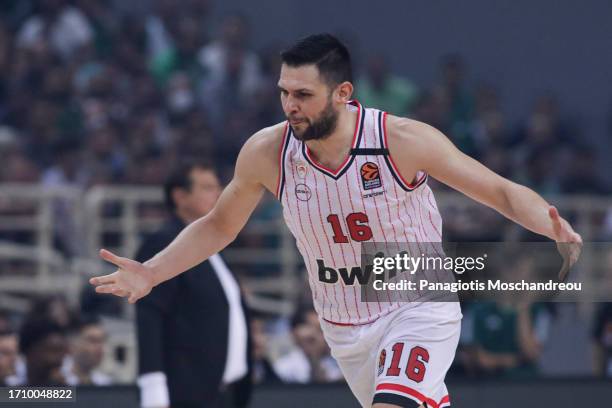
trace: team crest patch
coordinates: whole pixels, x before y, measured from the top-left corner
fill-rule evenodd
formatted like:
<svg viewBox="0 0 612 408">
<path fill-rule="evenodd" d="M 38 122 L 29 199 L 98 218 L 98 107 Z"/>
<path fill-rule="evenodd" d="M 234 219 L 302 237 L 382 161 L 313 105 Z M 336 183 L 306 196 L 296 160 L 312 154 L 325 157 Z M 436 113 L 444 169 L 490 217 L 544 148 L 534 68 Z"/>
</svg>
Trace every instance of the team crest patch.
<svg viewBox="0 0 612 408">
<path fill-rule="evenodd" d="M 312 193 L 310 189 L 307 185 L 303 184 L 300 183 L 295 186 L 295 193 L 298 200 L 303 201 L 307 201 L 311 199 Z"/>
<path fill-rule="evenodd" d="M 364 190 L 376 189 L 382 186 L 378 165 L 372 162 L 367 162 L 362 165 L 360 173 Z"/>
<path fill-rule="evenodd" d="M 307 172 L 307 168 L 305 163 L 300 161 L 299 160 L 296 164 L 296 172 L 299 178 L 304 179 L 306 176 Z"/>
<path fill-rule="evenodd" d="M 384 348 L 379 355 L 378 368 L 377 375 L 380 376 L 384 370 L 386 359 L 386 351 Z"/>
</svg>

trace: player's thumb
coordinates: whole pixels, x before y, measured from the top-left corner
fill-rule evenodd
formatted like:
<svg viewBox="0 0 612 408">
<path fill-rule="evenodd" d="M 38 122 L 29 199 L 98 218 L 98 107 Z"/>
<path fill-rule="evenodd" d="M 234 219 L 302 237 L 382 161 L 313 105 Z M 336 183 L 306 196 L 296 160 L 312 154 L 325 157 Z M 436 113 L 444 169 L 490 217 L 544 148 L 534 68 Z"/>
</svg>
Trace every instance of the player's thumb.
<svg viewBox="0 0 612 408">
<path fill-rule="evenodd" d="M 115 264 L 117 266 L 121 266 L 122 262 L 122 258 L 105 249 L 101 249 L 99 253 L 102 259 L 103 259 L 108 262 Z"/>
<path fill-rule="evenodd" d="M 554 221 L 558 221 L 560 217 L 559 213 L 555 206 L 550 206 L 548 212 L 550 218 Z"/>
</svg>

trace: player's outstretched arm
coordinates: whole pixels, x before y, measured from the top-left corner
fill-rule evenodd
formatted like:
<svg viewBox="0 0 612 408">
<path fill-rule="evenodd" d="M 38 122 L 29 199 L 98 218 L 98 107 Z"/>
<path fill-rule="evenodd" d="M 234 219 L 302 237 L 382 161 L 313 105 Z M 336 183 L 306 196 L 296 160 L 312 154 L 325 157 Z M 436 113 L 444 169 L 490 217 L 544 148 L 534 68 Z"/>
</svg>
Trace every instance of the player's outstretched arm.
<svg viewBox="0 0 612 408">
<path fill-rule="evenodd" d="M 132 304 L 149 293 L 154 286 L 179 274 L 199 264 L 231 243 L 243 227 L 261 198 L 266 187 L 270 189 L 277 177 L 274 149 L 269 148 L 274 138 L 266 129 L 256 134 L 245 143 L 238 158 L 233 179 L 225 189 L 211 212 L 187 226 L 167 247 L 145 263 L 118 256 L 104 249 L 100 250 L 100 257 L 118 267 L 114 273 L 90 279 L 90 283 L 95 286 L 98 293 L 108 293 L 127 298 Z"/>
<path fill-rule="evenodd" d="M 563 279 L 569 268 L 578 258 L 582 245 L 582 240 L 567 221 L 560 216 L 556 208 L 549 204 L 537 192 L 502 177 L 457 149 L 447 137 L 433 127 L 417 121 L 389 116 L 387 125 L 390 151 L 403 176 L 410 180 L 418 170 L 423 170 L 436 179 L 461 192 L 475 200 L 492 208 L 531 231 L 548 237 L 557 242 L 565 261 L 560 277 Z"/>
</svg>

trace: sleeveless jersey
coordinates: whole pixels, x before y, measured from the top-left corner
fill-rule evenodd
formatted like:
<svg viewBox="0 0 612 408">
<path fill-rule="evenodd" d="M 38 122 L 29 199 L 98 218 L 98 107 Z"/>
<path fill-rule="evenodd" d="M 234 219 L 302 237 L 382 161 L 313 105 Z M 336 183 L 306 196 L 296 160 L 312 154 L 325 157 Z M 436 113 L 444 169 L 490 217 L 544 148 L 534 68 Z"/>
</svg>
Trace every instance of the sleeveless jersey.
<svg viewBox="0 0 612 408">
<path fill-rule="evenodd" d="M 316 161 L 305 144 L 293 136 L 291 126 L 286 124 L 282 143 L 279 150 L 280 172 L 276 194 L 283 207 L 283 215 L 289 229 L 296 239 L 297 246 L 305 262 L 316 311 L 324 320 L 339 324 L 366 324 L 398 308 L 402 303 L 381 293 L 362 300 L 360 283 L 350 272 L 361 264 L 361 243 L 370 241 L 380 243 L 422 243 L 441 242 L 442 222 L 433 194 L 427 183 L 427 174 L 419 172 L 413 184 L 403 179 L 387 150 L 386 113 L 376 109 L 363 108 L 357 101 L 351 101 L 346 108 L 358 111 L 351 152 L 338 169 L 327 168 Z"/>
</svg>

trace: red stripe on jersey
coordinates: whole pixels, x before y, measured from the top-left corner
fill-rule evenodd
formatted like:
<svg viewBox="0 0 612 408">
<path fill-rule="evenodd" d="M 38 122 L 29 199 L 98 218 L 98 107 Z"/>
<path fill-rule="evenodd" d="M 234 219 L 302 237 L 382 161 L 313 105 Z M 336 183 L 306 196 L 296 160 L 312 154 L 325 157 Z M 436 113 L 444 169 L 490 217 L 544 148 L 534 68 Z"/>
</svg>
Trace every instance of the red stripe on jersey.
<svg viewBox="0 0 612 408">
<path fill-rule="evenodd" d="M 386 205 L 387 209 L 389 223 L 391 224 L 392 229 L 395 240 L 394 242 L 398 243 L 399 241 L 397 233 L 395 228 L 395 224 L 392 220 L 390 201 L 389 195 L 388 195 L 386 190 L 384 190 L 384 201 Z M 383 131 L 377 128 L 378 121 L 376 119 L 377 114 L 374 112 L 372 112 L 374 117 L 373 118 L 373 133 L 375 142 L 373 146 L 376 146 L 377 136 L 378 132 Z M 379 156 L 377 154 L 376 161 L 379 169 L 386 168 L 388 172 L 388 170 L 385 166 L 381 165 Z M 396 198 L 397 198 L 397 187 L 395 183 L 391 183 L 393 186 Z M 406 293 L 403 291 L 399 293 L 405 297 Z M 404 237 L 407 243 L 408 239 L 404 232 Z M 400 218 L 400 220 L 403 226 L 403 222 Z M 384 145 L 379 147 L 384 148 Z M 399 210 L 398 215 L 399 217 Z"/>
<path fill-rule="evenodd" d="M 333 263 L 333 267 L 336 268 L 337 264 L 333 252 L 331 248 L 331 243 L 328 236 L 321 209 L 321 202 L 319 197 L 317 181 L 318 175 L 315 175 L 314 178 L 315 183 L 314 188 L 316 194 L 317 200 L 317 207 L 319 215 L 320 220 L 320 224 L 324 235 L 327 242 L 327 248 Z M 339 307 L 339 303 L 337 299 L 336 290 L 336 285 L 332 285 L 333 292 L 336 305 L 336 311 L 338 316 L 338 320 L 342 320 L 340 313 Z M 332 317 L 331 308 L 330 304 L 330 317 Z M 324 181 L 325 185 L 327 183 Z"/>
<path fill-rule="evenodd" d="M 433 221 L 431 217 L 431 211 L 428 211 L 429 215 L 430 222 L 432 226 L 441 240 L 442 239 L 442 235 L 440 231 L 439 232 Z M 438 208 L 432 202 L 432 198 L 431 200 L 432 194 L 432 193 L 430 189 L 427 192 L 428 196 L 428 200 L 432 210 Z"/>
<path fill-rule="evenodd" d="M 348 308 L 346 300 L 345 286 L 342 280 L 340 280 L 341 284 L 341 288 L 343 293 L 343 297 L 345 306 L 346 313 L 350 320 L 351 317 Z M 327 196 L 328 206 L 330 210 L 330 214 L 332 211 L 331 201 L 330 199 L 329 192 L 328 183 L 325 183 L 325 187 Z M 346 259 L 344 255 L 344 251 L 340 250 L 343 262 L 343 265 L 347 265 Z M 341 244 L 337 244 L 335 245 L 340 245 L 341 247 Z"/>
<path fill-rule="evenodd" d="M 348 181 L 348 177 L 344 177 L 346 183 L 347 189 L 347 194 L 349 198 L 349 202 L 351 206 L 352 213 L 355 213 L 355 209 L 353 203 L 354 202 L 350 199 L 351 195 L 351 190 Z M 364 294 L 366 306 L 368 314 L 368 321 L 371 317 L 371 314 L 369 304 L 367 297 L 367 290 L 363 292 Z M 351 247 L 355 259 L 355 263 L 356 265 L 360 264 L 360 260 L 357 257 L 353 246 L 351 243 Z"/>
<path fill-rule="evenodd" d="M 423 220 L 423 207 L 422 203 L 423 195 L 421 191 L 420 194 L 417 196 L 418 212 L 421 221 L 420 225 L 427 239 L 426 243 L 432 247 L 436 253 L 438 257 L 443 258 L 443 254 L 440 253 L 437 248 L 433 243 L 434 241 L 425 230 L 425 226 Z M 439 283 L 440 282 L 438 271 L 436 268 L 435 273 Z"/>
<path fill-rule="evenodd" d="M 383 239 L 385 244 L 385 249 L 387 253 L 387 256 L 391 256 L 388 245 L 387 244 L 388 242 L 384 227 L 383 226 L 382 221 L 379 210 L 379 206 L 377 203 L 376 195 L 373 199 L 379 226 L 381 231 L 383 235 Z M 367 136 L 363 138 L 363 144 L 364 148 L 368 148 L 367 140 Z M 387 297 L 387 301 L 391 304 L 390 294 L 389 296 L 389 291 L 385 291 Z M 376 135 L 375 128 L 375 119 L 373 125 L 373 129 L 371 134 Z M 366 156 L 366 160 L 368 160 L 370 156 Z M 372 147 L 376 147 L 375 143 Z"/>
<path fill-rule="evenodd" d="M 359 312 L 359 307 L 357 301 L 357 292 L 356 285 L 352 285 L 353 289 L 355 307 L 356 313 L 357 311 L 358 320 L 361 320 L 361 316 Z M 340 198 L 340 194 L 338 186 L 338 183 L 334 183 L 336 190 L 336 194 L 341 211 L 344 217 L 345 212 L 341 202 L 344 201 Z M 354 261 L 356 265 L 359 261 L 357 258 L 354 247 L 353 248 L 353 243 L 349 241 L 348 245 L 353 253 Z M 346 293 L 345 295 L 345 305 L 346 303 Z M 344 260 L 344 255 L 343 258 Z"/>
<path fill-rule="evenodd" d="M 302 222 L 298 222 L 302 233 L 303 239 L 307 244 L 307 246 L 302 244 L 306 252 L 307 260 L 304 261 L 307 266 L 312 261 L 310 258 L 311 254 L 313 260 L 316 259 L 313 248 L 310 246 L 311 241 L 307 239 Z M 288 195 L 286 195 L 287 207 L 290 214 L 290 219 L 294 220 L 293 215 L 291 209 L 291 205 L 289 201 Z M 313 295 L 314 299 L 317 299 L 318 295 L 317 285 L 315 284 L 311 286 L 313 286 Z M 293 166 L 291 166 L 291 173 L 294 183 L 294 185 L 296 181 L 295 176 L 295 172 Z M 296 206 L 298 214 L 298 220 L 302 219 L 301 217 L 299 204 L 298 202 Z M 310 254 L 308 253 L 307 248 L 310 249 Z M 309 281 L 311 277 L 309 273 Z"/>
<path fill-rule="evenodd" d="M 305 204 L 308 214 L 309 224 L 316 243 L 319 251 L 320 252 L 317 253 L 322 254 L 321 246 L 314 228 L 309 204 Z M 325 297 L 330 304 L 330 312 L 331 310 L 331 303 L 329 300 L 329 296 L 327 292 L 327 288 L 326 285 L 323 285 Z M 324 301 L 322 308 L 321 313 L 324 313 L 325 303 Z M 296 204 L 299 211 L 299 204 L 296 199 Z M 301 223 L 301 219 L 297 222 Z M 294 177 L 294 181 L 295 183 L 295 179 Z M 316 256 L 315 259 L 316 261 Z"/>
<path fill-rule="evenodd" d="M 370 324 L 378 320 L 378 316 L 377 318 L 372 320 L 373 321 L 369 321 L 361 323 L 342 323 L 336 322 L 323 318 L 323 320 L 329 323 L 334 325 L 346 327 L 349 326 L 360 326 Z"/>
<path fill-rule="evenodd" d="M 417 181 L 409 182 L 403 177 L 395 163 L 392 157 L 390 150 L 389 151 L 388 158 L 393 170 L 403 183 L 407 189 L 411 189 L 411 190 L 415 188 L 424 181 L 427 176 L 425 172 Z M 387 136 L 387 127 L 386 123 L 387 119 L 387 114 L 385 111 L 383 114 L 383 129 L 384 147 L 389 148 Z"/>
<path fill-rule="evenodd" d="M 284 128 L 283 135 L 279 149 L 278 156 L 279 169 L 277 182 L 276 193 L 277 199 L 281 200 L 280 193 L 281 182 L 284 171 L 284 167 L 283 152 L 286 146 L 286 139 L 288 135 L 288 121 L 287 121 Z"/>
<path fill-rule="evenodd" d="M 342 280 L 341 281 L 343 296 L 345 307 L 346 312 L 349 319 L 351 318 L 348 307 L 346 299 L 346 288 Z M 325 183 L 325 187 L 327 196 L 328 206 L 330 210 L 330 213 L 332 213 L 332 207 L 329 192 L 328 183 Z M 341 248 L 340 252 L 343 260 L 343 265 L 347 265 L 346 259 L 344 255 L 344 252 Z M 339 200 L 341 212 L 344 218 L 344 212 L 342 209 L 341 200 Z M 335 245 L 342 247 L 342 244 L 336 243 Z M 352 245 L 349 241 L 348 245 L 352 247 Z M 336 186 L 337 189 L 336 183 L 334 183 Z"/>
<path fill-rule="evenodd" d="M 363 196 L 360 191 L 358 193 L 361 199 L 362 204 L 363 208 L 363 212 L 367 215 L 367 212 L 365 202 Z M 382 313 L 382 309 L 380 305 L 380 301 L 377 290 L 375 292 L 379 313 Z M 357 166 L 353 166 L 355 170 L 355 173 L 358 180 L 360 176 L 358 169 L 358 164 Z M 365 146 L 365 136 L 364 138 L 364 148 Z M 375 241 L 376 237 L 373 237 L 374 242 Z"/>
</svg>

